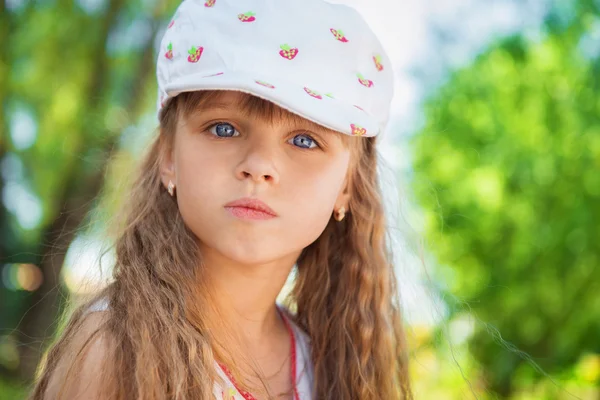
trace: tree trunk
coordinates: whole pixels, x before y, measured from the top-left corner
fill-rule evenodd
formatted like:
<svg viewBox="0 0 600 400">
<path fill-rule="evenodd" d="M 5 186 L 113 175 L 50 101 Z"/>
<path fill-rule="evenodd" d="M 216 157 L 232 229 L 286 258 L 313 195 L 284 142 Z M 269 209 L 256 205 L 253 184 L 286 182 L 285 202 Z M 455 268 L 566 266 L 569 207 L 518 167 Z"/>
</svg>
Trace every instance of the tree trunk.
<svg viewBox="0 0 600 400">
<path fill-rule="evenodd" d="M 44 278 L 42 285 L 31 296 L 31 306 L 25 314 L 17 330 L 20 334 L 20 350 L 19 378 L 26 382 L 31 381 L 47 341 L 54 333 L 57 318 L 62 308 L 61 299 L 68 298 L 68 292 L 61 283 L 60 274 L 64 260 L 66 251 L 76 235 L 77 229 L 87 214 L 93 198 L 101 191 L 103 173 L 98 172 L 95 176 L 91 177 L 86 188 L 70 187 L 67 191 L 66 200 L 62 202 L 63 206 L 58 215 L 47 230 L 42 242 L 42 259 L 40 265 Z M 73 191 L 86 194 L 84 195 L 72 195 Z"/>
<path fill-rule="evenodd" d="M 62 208 L 44 236 L 41 251 L 43 255 L 40 266 L 44 276 L 44 281 L 41 287 L 32 294 L 31 306 L 25 314 L 19 327 L 21 359 L 19 375 L 24 382 L 32 382 L 41 354 L 45 351 L 48 339 L 54 335 L 56 322 L 62 308 L 61 300 L 68 297 L 68 292 L 61 283 L 60 274 L 64 261 L 66 252 L 82 223 L 93 206 L 103 187 L 105 169 L 113 153 L 118 137 L 106 132 L 94 137 L 105 137 L 100 147 L 103 157 L 92 176 L 86 175 L 79 170 L 73 171 L 72 176 L 67 177 L 69 184 L 63 197 Z M 153 70 L 153 43 L 157 30 L 156 23 L 135 69 L 139 73 L 125 103 L 130 122 L 134 120 L 143 100 L 142 92 Z M 99 62 L 101 70 L 92 79 L 92 86 L 100 90 L 105 79 L 106 70 L 107 62 Z M 123 0 L 116 0 L 120 9 Z M 102 96 L 92 96 L 98 100 Z"/>
</svg>

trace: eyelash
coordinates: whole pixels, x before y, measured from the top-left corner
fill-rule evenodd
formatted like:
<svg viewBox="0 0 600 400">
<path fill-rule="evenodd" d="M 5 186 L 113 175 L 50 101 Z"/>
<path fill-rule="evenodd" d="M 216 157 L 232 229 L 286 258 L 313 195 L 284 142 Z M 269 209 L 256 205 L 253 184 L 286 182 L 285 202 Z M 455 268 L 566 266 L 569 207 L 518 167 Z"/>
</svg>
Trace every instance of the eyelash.
<svg viewBox="0 0 600 400">
<path fill-rule="evenodd" d="M 235 126 L 229 122 L 225 121 L 219 121 L 211 124 L 206 130 L 208 132 L 217 140 L 222 140 L 230 138 L 239 136 L 239 133 L 239 132 Z M 225 137 L 219 136 L 210 130 L 221 124 L 226 124 L 231 126 L 238 134 L 238 135 L 234 136 Z M 293 146 L 300 149 L 305 150 L 313 150 L 320 149 L 321 145 L 318 140 L 306 133 L 304 134 L 298 134 L 291 138 L 292 141 L 295 137 L 302 136 L 306 137 L 313 141 L 316 147 L 310 148 L 303 147 L 297 146 Z"/>
</svg>

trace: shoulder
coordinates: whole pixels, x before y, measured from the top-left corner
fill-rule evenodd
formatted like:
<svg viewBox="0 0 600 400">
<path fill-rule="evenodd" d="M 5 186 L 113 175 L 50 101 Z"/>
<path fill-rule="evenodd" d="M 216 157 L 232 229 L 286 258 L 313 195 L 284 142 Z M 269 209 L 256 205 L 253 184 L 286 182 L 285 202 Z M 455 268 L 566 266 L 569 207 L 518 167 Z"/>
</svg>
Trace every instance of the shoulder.
<svg viewBox="0 0 600 400">
<path fill-rule="evenodd" d="M 60 351 L 49 355 L 49 357 L 56 357 L 55 366 L 49 373 L 48 384 L 44 392 L 43 399 L 77 399 L 81 398 L 92 399 L 100 399 L 100 381 L 98 377 L 104 364 L 107 360 L 107 355 L 109 348 L 109 339 L 106 332 L 103 328 L 109 314 L 105 312 L 90 312 L 86 310 L 78 322 L 68 325 L 63 337 L 56 345 L 61 347 Z"/>
</svg>

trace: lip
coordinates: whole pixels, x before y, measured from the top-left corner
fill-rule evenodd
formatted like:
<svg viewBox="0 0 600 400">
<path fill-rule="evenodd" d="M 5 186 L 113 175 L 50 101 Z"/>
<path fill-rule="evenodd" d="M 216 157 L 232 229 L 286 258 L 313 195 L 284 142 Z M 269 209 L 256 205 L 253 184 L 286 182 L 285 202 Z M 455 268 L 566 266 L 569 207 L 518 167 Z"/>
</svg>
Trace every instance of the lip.
<svg viewBox="0 0 600 400">
<path fill-rule="evenodd" d="M 235 216 L 242 219 L 270 219 L 278 216 L 276 212 L 265 203 L 257 199 L 251 198 L 243 198 L 227 203 L 224 207 Z"/>
</svg>

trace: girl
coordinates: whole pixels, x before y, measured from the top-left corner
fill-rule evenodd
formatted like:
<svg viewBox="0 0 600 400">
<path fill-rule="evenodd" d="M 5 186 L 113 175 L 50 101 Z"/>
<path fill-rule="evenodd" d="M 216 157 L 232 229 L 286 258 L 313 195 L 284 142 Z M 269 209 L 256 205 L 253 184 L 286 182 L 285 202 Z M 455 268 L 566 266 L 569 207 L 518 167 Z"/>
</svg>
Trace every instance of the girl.
<svg viewBox="0 0 600 400">
<path fill-rule="evenodd" d="M 157 63 L 159 132 L 141 164 L 120 221 L 124 222 L 115 244 L 114 280 L 108 287 L 74 312 L 65 330 L 49 352 L 32 395 L 32 399 L 347 399 L 410 399 L 406 354 L 390 252 L 387 246 L 381 195 L 377 181 L 375 136 L 386 127 L 394 82 L 388 57 L 364 21 L 352 9 L 318 0 L 186 0 L 180 5 L 163 38 Z M 276 303 L 276 298 L 293 268 L 295 281 L 284 306 Z"/>
</svg>

